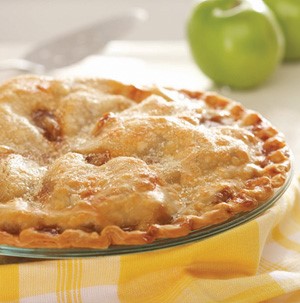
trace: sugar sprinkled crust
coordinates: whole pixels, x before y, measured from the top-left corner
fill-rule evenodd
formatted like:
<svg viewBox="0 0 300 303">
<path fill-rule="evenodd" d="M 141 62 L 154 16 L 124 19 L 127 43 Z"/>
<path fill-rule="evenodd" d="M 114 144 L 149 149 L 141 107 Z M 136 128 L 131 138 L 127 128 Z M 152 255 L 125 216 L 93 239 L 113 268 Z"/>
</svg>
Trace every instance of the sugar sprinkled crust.
<svg viewBox="0 0 300 303">
<path fill-rule="evenodd" d="M 241 104 L 209 92 L 194 92 L 161 88 L 139 88 L 110 80 L 96 79 L 57 79 L 33 76 L 21 76 L 13 79 L 0 86 L 0 243 L 21 247 L 54 247 L 58 248 L 77 247 L 104 248 L 114 245 L 136 245 L 150 243 L 159 238 L 174 238 L 186 235 L 191 231 L 224 222 L 236 215 L 254 209 L 271 197 L 275 189 L 283 185 L 290 167 L 289 154 L 283 136 L 265 119 L 257 113 L 244 108 Z"/>
</svg>

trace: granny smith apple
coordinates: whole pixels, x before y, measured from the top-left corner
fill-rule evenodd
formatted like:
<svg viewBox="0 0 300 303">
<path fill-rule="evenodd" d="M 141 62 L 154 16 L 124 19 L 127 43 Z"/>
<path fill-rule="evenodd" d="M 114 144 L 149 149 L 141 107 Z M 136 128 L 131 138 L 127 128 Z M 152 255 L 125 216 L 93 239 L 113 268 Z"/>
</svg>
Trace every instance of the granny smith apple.
<svg viewBox="0 0 300 303">
<path fill-rule="evenodd" d="M 300 59 L 300 0 L 264 0 L 264 1 L 274 13 L 278 20 L 285 36 L 286 46 L 284 58 L 287 60 L 293 60 Z"/>
<path fill-rule="evenodd" d="M 280 27 L 272 12 L 262 0 L 205 0 L 196 4 L 188 21 L 188 39 L 193 57 L 200 68 L 204 73 L 218 84 L 227 85 L 234 88 L 243 89 L 254 87 L 264 82 L 274 71 L 282 58 L 284 50 L 284 38 Z"/>
</svg>

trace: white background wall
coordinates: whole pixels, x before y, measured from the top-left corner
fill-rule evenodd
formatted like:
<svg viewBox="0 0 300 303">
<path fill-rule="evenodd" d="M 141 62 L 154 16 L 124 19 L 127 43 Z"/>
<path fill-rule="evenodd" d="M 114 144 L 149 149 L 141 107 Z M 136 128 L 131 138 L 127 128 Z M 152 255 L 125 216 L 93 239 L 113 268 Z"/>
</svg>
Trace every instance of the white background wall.
<svg viewBox="0 0 300 303">
<path fill-rule="evenodd" d="M 139 40 L 175 40 L 184 38 L 186 19 L 194 1 L 195 0 L 84 0 L 0 0 L 0 42 L 37 42 L 51 37 L 63 32 L 75 29 L 80 26 L 85 25 L 121 12 L 131 7 L 142 7 L 148 10 L 149 16 L 149 20 L 125 38 Z"/>
</svg>

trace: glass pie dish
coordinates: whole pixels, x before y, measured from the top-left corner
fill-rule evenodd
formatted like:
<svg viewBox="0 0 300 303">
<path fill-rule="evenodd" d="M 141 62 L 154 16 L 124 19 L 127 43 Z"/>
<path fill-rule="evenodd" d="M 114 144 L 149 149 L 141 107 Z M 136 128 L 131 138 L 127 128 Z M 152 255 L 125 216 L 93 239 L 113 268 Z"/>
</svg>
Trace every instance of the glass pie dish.
<svg viewBox="0 0 300 303">
<path fill-rule="evenodd" d="M 0 87 L 0 160 L 0 254 L 14 256 L 48 258 L 84 257 L 133 253 L 165 248 L 205 239 L 254 218 L 272 205 L 288 187 L 290 164 L 290 154 L 284 137 L 271 123 L 258 113 L 235 101 L 211 92 L 180 90 L 155 87 L 139 87 L 105 79 L 58 79 L 35 76 L 21 76 L 10 80 Z"/>
<path fill-rule="evenodd" d="M 111 246 L 105 249 L 67 248 L 60 249 L 44 248 L 22 248 L 5 245 L 0 245 L 0 256 L 20 257 L 25 258 L 50 259 L 63 259 L 83 257 L 110 256 L 116 255 L 140 253 L 149 251 L 153 251 L 201 241 L 220 234 L 254 219 L 272 207 L 282 196 L 288 189 L 293 177 L 293 164 L 291 160 L 291 168 L 284 184 L 276 190 L 273 196 L 267 201 L 255 209 L 246 213 L 242 213 L 223 223 L 217 225 L 213 225 L 203 229 L 193 231 L 186 236 L 172 239 L 161 239 L 157 240 L 152 243 L 143 245 L 121 245 Z"/>
</svg>

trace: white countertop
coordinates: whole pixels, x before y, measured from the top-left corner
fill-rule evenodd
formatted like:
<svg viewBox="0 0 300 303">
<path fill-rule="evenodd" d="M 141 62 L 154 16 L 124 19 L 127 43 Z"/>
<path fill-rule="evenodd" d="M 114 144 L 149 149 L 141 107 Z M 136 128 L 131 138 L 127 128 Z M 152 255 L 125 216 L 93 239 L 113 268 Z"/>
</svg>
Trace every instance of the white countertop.
<svg viewBox="0 0 300 303">
<path fill-rule="evenodd" d="M 214 90 L 228 97 L 239 101 L 249 108 L 257 110 L 267 118 L 281 131 L 285 134 L 288 142 L 295 156 L 296 170 L 300 172 L 300 62 L 291 64 L 282 64 L 270 80 L 262 86 L 256 89 L 247 91 L 233 91 L 227 88 L 216 88 L 198 69 L 192 61 L 186 43 L 181 41 L 113 41 L 103 50 L 102 54 L 90 57 L 72 67 L 54 72 L 53 75 L 74 76 L 96 76 L 119 79 L 126 82 L 143 83 L 155 83 L 162 85 L 193 89 L 201 89 Z M 28 49 L 28 45 L 20 44 L 2 44 L 0 46 L 0 59 L 19 57 Z M 1 73 L 0 81 L 9 75 Z"/>
</svg>

